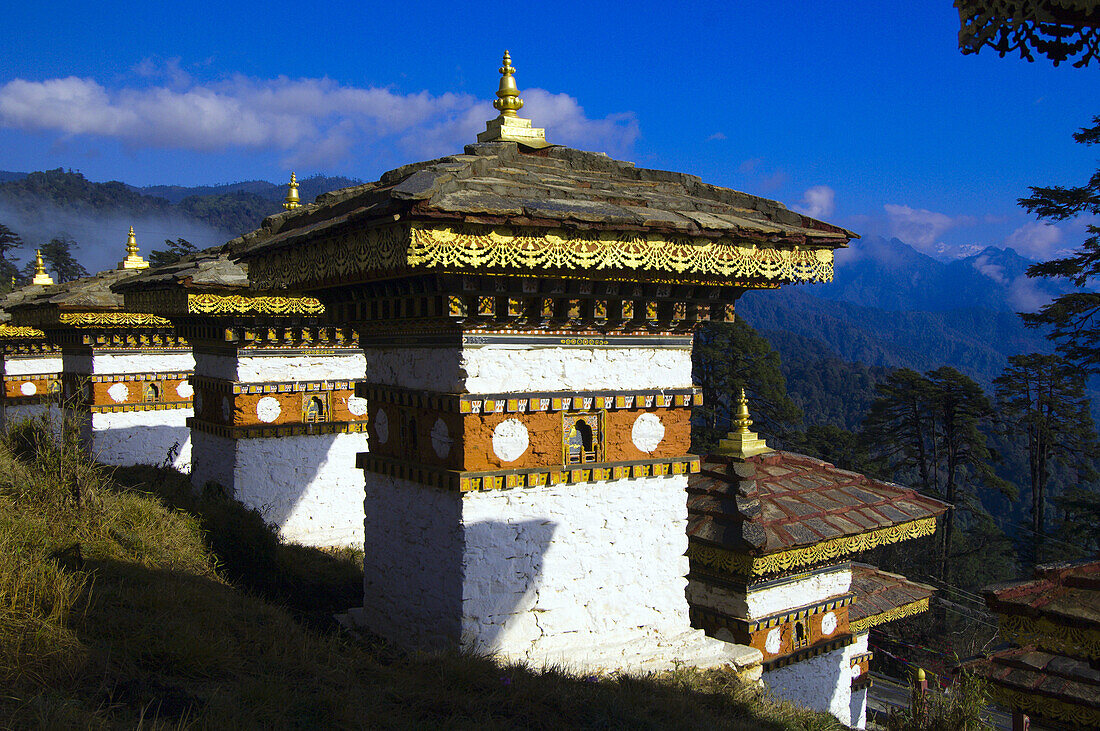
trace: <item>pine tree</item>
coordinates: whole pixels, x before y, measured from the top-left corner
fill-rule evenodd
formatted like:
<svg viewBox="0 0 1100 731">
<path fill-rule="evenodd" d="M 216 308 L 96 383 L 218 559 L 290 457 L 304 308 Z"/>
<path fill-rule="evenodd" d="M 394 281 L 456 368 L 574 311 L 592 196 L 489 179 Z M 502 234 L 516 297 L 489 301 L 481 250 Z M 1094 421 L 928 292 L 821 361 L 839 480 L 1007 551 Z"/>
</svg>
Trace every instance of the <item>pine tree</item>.
<svg viewBox="0 0 1100 731">
<path fill-rule="evenodd" d="M 9 292 L 13 287 L 13 278 L 18 278 L 19 272 L 15 263 L 11 261 L 9 254 L 14 249 L 20 248 L 23 244 L 21 237 L 5 225 L 0 224 L 0 292 Z"/>
<path fill-rule="evenodd" d="M 57 283 L 71 281 L 88 275 L 87 271 L 75 258 L 72 251 L 79 247 L 74 240 L 64 235 L 60 235 L 43 245 L 40 250 L 47 270 L 55 272 Z M 33 271 L 33 262 L 31 266 Z"/>
<path fill-rule="evenodd" d="M 939 493 L 939 485 L 935 479 L 934 456 L 935 414 L 931 409 L 932 386 L 927 378 L 910 369 L 898 369 L 889 374 L 886 380 L 874 388 L 880 396 L 873 403 L 864 423 L 862 438 L 874 457 L 884 462 L 893 472 L 916 474 L 925 493 Z"/>
<path fill-rule="evenodd" d="M 712 450 L 718 440 L 729 431 L 732 414 L 740 389 L 744 388 L 749 401 L 756 429 L 770 441 L 770 446 L 779 446 L 782 441 L 791 437 L 802 419 L 801 411 L 788 395 L 779 356 L 767 341 L 745 322 L 737 320 L 731 323 L 711 323 L 697 330 L 692 354 L 693 364 L 693 382 L 702 388 L 704 403 L 703 408 L 692 410 L 697 416 L 692 431 L 693 452 L 704 454 Z"/>
<path fill-rule="evenodd" d="M 1079 478 L 1087 480 L 1095 479 L 1097 474 L 1091 462 L 1098 449 L 1096 434 L 1090 413 L 1090 406 L 1081 372 L 1063 359 L 1053 355 L 1029 354 L 1009 357 L 1009 364 L 1001 375 L 994 380 L 999 416 L 1010 433 L 1026 439 L 1030 475 L 1032 530 L 1037 537 L 1043 535 L 1046 527 L 1047 490 L 1050 466 L 1055 462 L 1077 468 Z"/>
<path fill-rule="evenodd" d="M 159 267 L 178 262 L 183 258 L 199 251 L 195 245 L 183 238 L 179 238 L 174 242 L 169 239 L 165 240 L 166 249 L 162 250 L 154 250 L 150 251 L 148 260 L 151 267 Z"/>
<path fill-rule="evenodd" d="M 1033 327 L 1048 326 L 1052 328 L 1050 337 L 1058 342 L 1058 350 L 1068 360 L 1089 372 L 1100 373 L 1100 292 L 1095 291 L 1095 283 L 1100 276 L 1100 225 L 1090 221 L 1085 227 L 1089 235 L 1079 249 L 1070 256 L 1031 266 L 1027 271 L 1028 277 L 1054 277 L 1068 279 L 1080 290 L 1060 296 L 1037 313 L 1020 315 L 1027 325 Z M 1100 216 L 1100 170 L 1096 170 L 1085 185 L 1076 187 L 1031 187 L 1032 196 L 1019 199 L 1019 204 L 1042 220 L 1061 221 L 1082 215 L 1094 217 Z M 1076 142 L 1088 145 L 1100 143 L 1100 116 L 1093 117 L 1093 126 L 1084 128 L 1073 135 Z"/>
</svg>

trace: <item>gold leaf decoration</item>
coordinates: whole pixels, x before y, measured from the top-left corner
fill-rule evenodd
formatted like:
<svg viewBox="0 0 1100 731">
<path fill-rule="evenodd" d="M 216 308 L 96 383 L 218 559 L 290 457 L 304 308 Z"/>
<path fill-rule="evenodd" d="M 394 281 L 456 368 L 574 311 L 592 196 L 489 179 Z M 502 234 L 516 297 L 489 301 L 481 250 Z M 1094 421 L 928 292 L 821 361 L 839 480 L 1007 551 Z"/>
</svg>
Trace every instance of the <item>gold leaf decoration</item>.
<svg viewBox="0 0 1100 731">
<path fill-rule="evenodd" d="M 852 633 L 857 634 L 868 630 L 872 627 L 892 621 L 925 612 L 929 609 L 929 597 L 914 602 L 902 605 L 882 613 L 872 615 L 850 622 L 849 628 Z"/>
<path fill-rule="evenodd" d="M 309 297 L 253 296 L 202 294 L 187 294 L 187 313 L 192 314 L 229 315 L 263 314 L 283 316 L 300 315 L 319 315 L 324 313 L 324 306 L 318 299 Z"/>
</svg>

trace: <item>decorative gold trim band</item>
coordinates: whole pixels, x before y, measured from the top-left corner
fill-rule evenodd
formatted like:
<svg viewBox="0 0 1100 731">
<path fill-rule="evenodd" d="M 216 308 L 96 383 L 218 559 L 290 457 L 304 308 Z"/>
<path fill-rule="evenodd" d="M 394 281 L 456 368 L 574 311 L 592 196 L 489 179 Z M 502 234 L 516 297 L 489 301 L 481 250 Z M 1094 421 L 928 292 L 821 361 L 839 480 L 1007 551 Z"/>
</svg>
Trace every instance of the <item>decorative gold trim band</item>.
<svg viewBox="0 0 1100 731">
<path fill-rule="evenodd" d="M 459 226 L 415 222 L 338 234 L 311 243 L 259 254 L 249 262 L 250 277 L 256 286 L 266 289 L 291 286 L 305 282 L 338 281 L 354 276 L 380 276 L 399 271 L 437 268 L 467 271 L 495 269 L 527 274 L 585 270 L 644 273 L 644 278 L 672 273 L 685 277 L 786 281 L 825 282 L 833 280 L 833 250 L 824 248 L 762 248 L 755 244 L 687 237 L 673 238 L 635 233 L 526 229 L 472 225 Z"/>
<path fill-rule="evenodd" d="M 1100 709 L 1086 707 L 1035 693 L 1029 693 L 1005 687 L 990 678 L 985 678 L 988 682 L 987 686 L 993 699 L 1005 706 L 1022 711 L 1026 714 L 1068 723 L 1075 728 L 1100 728 Z"/>
<path fill-rule="evenodd" d="M 109 413 L 132 412 L 140 412 L 170 410 L 185 409 L 191 409 L 193 405 L 191 399 L 186 401 L 164 402 L 138 402 L 129 404 L 107 405 L 90 405 L 87 407 L 90 413 Z"/>
<path fill-rule="evenodd" d="M 1100 630 L 1069 626 L 1042 616 L 1035 618 L 1014 614 L 997 613 L 1001 630 L 1020 646 L 1034 644 L 1042 648 L 1056 653 L 1079 657 L 1083 656 L 1093 659 L 1100 659 Z"/>
<path fill-rule="evenodd" d="M 376 404 L 388 404 L 465 414 L 520 413 L 621 409 L 667 408 L 702 405 L 702 391 L 697 388 L 687 388 L 656 390 L 523 392 L 488 394 L 458 394 L 404 389 L 377 384 L 361 382 L 356 389 L 356 394 Z"/>
<path fill-rule="evenodd" d="M 171 327 L 171 321 L 151 314 L 118 312 L 68 312 L 59 314 L 57 320 L 60 324 L 80 328 L 128 328 L 132 327 L 145 328 L 160 328 Z"/>
<path fill-rule="evenodd" d="M 270 438 L 293 436 L 310 436 L 349 433 L 364 433 L 368 431 L 368 422 L 334 422 L 300 423 L 273 425 L 226 426 L 207 422 L 194 417 L 187 418 L 187 426 L 194 431 L 199 431 L 229 439 Z"/>
<path fill-rule="evenodd" d="M 925 612 L 929 607 L 929 597 L 914 602 L 902 605 L 881 613 L 872 615 L 851 621 L 849 626 L 851 631 L 856 634 L 864 632 L 875 626 Z"/>
<path fill-rule="evenodd" d="M 187 299 L 187 314 L 222 315 L 250 315 L 257 314 L 281 316 L 306 315 L 324 315 L 324 306 L 317 298 L 309 297 L 258 296 L 237 295 L 188 294 Z"/>
<path fill-rule="evenodd" d="M 757 577 L 821 563 L 880 546 L 930 535 L 936 531 L 936 517 L 928 517 L 859 534 L 832 539 L 812 545 L 760 556 L 755 556 L 690 541 L 687 554 L 690 559 L 735 575 Z"/>
<path fill-rule="evenodd" d="M 763 663 L 763 668 L 765 672 L 777 669 L 848 646 L 855 642 L 855 635 L 850 633 L 841 637 L 798 650 L 784 656 Z"/>
<path fill-rule="evenodd" d="M 93 383 L 111 383 L 123 381 L 153 381 L 176 380 L 186 380 L 192 375 L 192 371 L 177 371 L 173 372 L 154 372 L 107 374 L 71 374 L 74 378 L 86 379 Z"/>
<path fill-rule="evenodd" d="M 534 487 L 562 484 L 575 484 L 644 477 L 683 475 L 699 471 L 699 458 L 692 455 L 678 458 L 632 462 L 602 463 L 577 467 L 531 468 L 484 472 L 463 472 L 432 467 L 391 458 L 377 456 L 365 452 L 357 455 L 356 466 L 366 471 L 406 480 L 449 491 L 467 492 Z"/>
<path fill-rule="evenodd" d="M 38 329 L 32 327 L 20 326 L 14 326 L 4 323 L 0 325 L 0 338 L 6 339 L 13 338 L 41 339 L 45 337 L 45 333 Z"/>
<path fill-rule="evenodd" d="M 192 376 L 190 381 L 193 386 L 209 392 L 238 395 L 243 394 L 288 393 L 345 390 L 351 390 L 355 388 L 357 381 L 347 379 L 343 380 L 292 382 L 244 383 L 203 376 Z"/>
</svg>

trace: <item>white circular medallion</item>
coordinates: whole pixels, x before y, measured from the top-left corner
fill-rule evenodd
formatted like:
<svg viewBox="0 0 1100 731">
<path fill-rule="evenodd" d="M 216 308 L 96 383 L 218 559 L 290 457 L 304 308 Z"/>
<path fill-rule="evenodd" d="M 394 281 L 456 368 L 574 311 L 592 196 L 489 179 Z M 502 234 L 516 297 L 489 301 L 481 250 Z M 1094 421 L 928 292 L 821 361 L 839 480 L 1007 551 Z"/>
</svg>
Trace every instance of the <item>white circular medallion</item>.
<svg viewBox="0 0 1100 731">
<path fill-rule="evenodd" d="M 452 441 L 446 423 L 439 417 L 433 426 L 430 434 L 433 448 L 435 452 L 440 459 L 445 459 L 450 453 Z"/>
<path fill-rule="evenodd" d="M 822 617 L 821 624 L 821 631 L 824 636 L 830 636 L 836 631 L 837 625 L 837 618 L 834 612 L 828 612 Z"/>
<path fill-rule="evenodd" d="M 355 396 L 350 396 L 347 400 L 347 406 L 350 413 L 356 416 L 360 417 L 366 414 L 368 405 L 367 400 L 363 398 Z"/>
<path fill-rule="evenodd" d="M 780 651 L 781 643 L 781 628 L 777 627 L 771 630 L 766 637 L 765 646 L 765 650 L 770 654 L 776 654 Z"/>
<path fill-rule="evenodd" d="M 863 671 L 861 665 L 852 665 L 851 668 L 851 675 L 852 679 L 857 679 L 862 675 Z"/>
<path fill-rule="evenodd" d="M 185 399 L 190 398 L 194 395 L 194 389 L 190 384 L 185 381 L 177 385 L 176 390 L 177 393 L 180 397 Z"/>
<path fill-rule="evenodd" d="M 116 402 L 122 402 L 127 400 L 129 395 L 129 390 L 126 384 L 120 382 L 112 385 L 108 390 L 108 395 Z"/>
<path fill-rule="evenodd" d="M 635 421 L 631 433 L 632 442 L 639 451 L 649 453 L 655 450 L 665 436 L 665 428 L 659 417 L 655 413 L 642 413 Z"/>
<path fill-rule="evenodd" d="M 527 449 L 529 445 L 529 436 L 527 428 L 517 419 L 508 419 L 498 424 L 494 430 L 492 440 L 493 450 L 497 457 L 505 462 L 512 462 L 519 458 Z"/>
<path fill-rule="evenodd" d="M 388 418 L 385 411 L 379 408 L 375 414 L 373 427 L 380 445 L 386 444 L 389 434 L 388 429 Z"/>
<path fill-rule="evenodd" d="M 33 383 L 28 381 L 21 384 L 20 388 L 20 392 L 25 396 L 31 396 L 35 395 L 37 391 L 37 386 Z"/>
<path fill-rule="evenodd" d="M 265 423 L 270 423 L 277 419 L 281 413 L 281 407 L 278 400 L 269 396 L 261 398 L 257 403 L 256 410 L 257 417 Z"/>
</svg>

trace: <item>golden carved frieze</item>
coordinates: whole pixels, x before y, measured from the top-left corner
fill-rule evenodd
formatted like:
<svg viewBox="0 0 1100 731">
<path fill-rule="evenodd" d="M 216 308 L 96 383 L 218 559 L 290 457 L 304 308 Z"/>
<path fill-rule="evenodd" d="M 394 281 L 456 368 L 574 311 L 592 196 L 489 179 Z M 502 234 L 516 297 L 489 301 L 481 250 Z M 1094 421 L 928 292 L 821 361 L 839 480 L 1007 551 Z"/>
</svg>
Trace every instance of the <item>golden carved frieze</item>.
<svg viewBox="0 0 1100 731">
<path fill-rule="evenodd" d="M 993 700 L 1009 708 L 1017 709 L 1029 715 L 1066 723 L 1072 728 L 1100 728 L 1100 711 L 1037 693 L 1030 693 L 1004 687 L 996 682 L 988 682 L 987 687 Z"/>
<path fill-rule="evenodd" d="M 758 556 L 690 542 L 687 554 L 692 561 L 738 576 L 757 577 L 837 560 L 845 556 L 880 546 L 930 535 L 936 530 L 936 517 L 928 517 L 864 533 L 827 540 L 809 546 Z"/>
<path fill-rule="evenodd" d="M 1019 645 L 1035 645 L 1055 653 L 1077 656 L 1083 656 L 1095 659 L 1100 658 L 1100 631 L 1083 627 L 1076 627 L 1055 622 L 1042 616 L 1036 618 L 1015 614 L 998 614 L 1001 631 Z"/>
<path fill-rule="evenodd" d="M 430 224 L 414 222 L 334 235 L 312 243 L 262 254 L 248 264 L 252 285 L 264 288 L 288 287 L 307 282 L 338 282 L 352 276 L 377 275 L 412 269 L 439 269 L 459 271 L 503 270 L 523 274 L 542 271 L 577 271 L 616 273 L 630 272 L 647 279 L 672 274 L 687 278 L 719 278 L 767 282 L 827 282 L 833 279 L 833 253 L 830 249 L 762 247 L 752 243 L 689 237 L 676 238 L 630 232 L 605 232 Z"/>
<path fill-rule="evenodd" d="M 303 315 L 321 315 L 325 311 L 322 303 L 313 297 L 254 296 L 202 294 L 187 294 L 187 310 L 188 314 L 233 315 L 258 314 L 282 316 Z"/>
<path fill-rule="evenodd" d="M 58 314 L 57 320 L 58 324 L 79 328 L 156 328 L 171 327 L 171 321 L 154 315 L 142 313 L 114 312 L 68 312 Z"/>
<path fill-rule="evenodd" d="M 4 323 L 0 325 L 0 338 L 7 339 L 40 339 L 45 337 L 45 333 L 38 329 L 32 327 L 18 326 L 14 326 Z"/>
<path fill-rule="evenodd" d="M 902 605 L 881 613 L 872 615 L 851 621 L 849 627 L 852 633 L 857 634 L 866 631 L 875 626 L 925 612 L 929 609 L 930 599 L 926 597 L 917 601 Z"/>
</svg>

